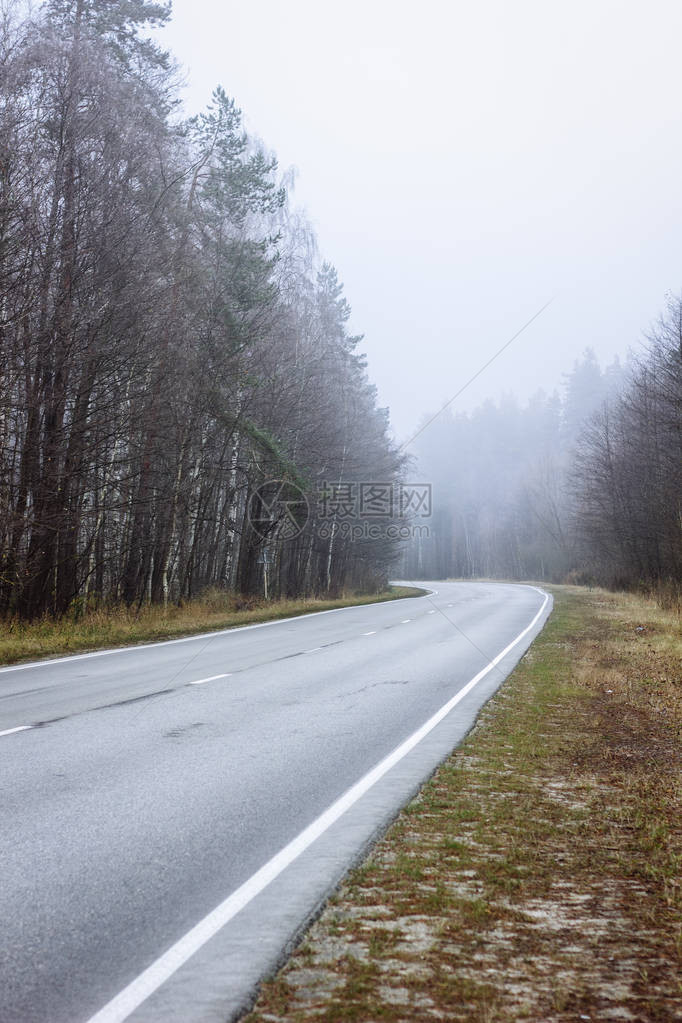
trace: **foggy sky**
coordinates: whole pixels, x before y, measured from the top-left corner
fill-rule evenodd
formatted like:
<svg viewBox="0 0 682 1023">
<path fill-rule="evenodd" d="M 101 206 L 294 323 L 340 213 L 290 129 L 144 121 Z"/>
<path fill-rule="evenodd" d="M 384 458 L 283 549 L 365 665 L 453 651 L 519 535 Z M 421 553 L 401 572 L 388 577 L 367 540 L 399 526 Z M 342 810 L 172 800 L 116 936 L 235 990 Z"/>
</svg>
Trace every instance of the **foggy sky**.
<svg viewBox="0 0 682 1023">
<path fill-rule="evenodd" d="M 296 202 L 304 206 L 318 233 L 322 254 L 337 266 L 353 309 L 352 327 L 364 333 L 370 373 L 390 411 L 397 436 L 405 439 L 423 414 L 441 405 L 549 298 L 554 303 L 453 406 L 463 410 L 511 389 L 524 399 L 541 386 L 551 391 L 588 344 L 606 361 L 635 344 L 663 306 L 666 291 L 680 291 L 682 134 L 680 130 L 682 5 L 672 0 L 637 3 L 575 0 L 567 5 L 538 0 L 400 3 L 395 0 L 287 0 L 174 0 L 174 16 L 162 39 L 184 65 L 189 84 L 184 96 L 190 113 L 202 108 L 219 82 L 244 110 L 247 126 L 277 152 L 281 168 L 297 166 Z"/>
</svg>

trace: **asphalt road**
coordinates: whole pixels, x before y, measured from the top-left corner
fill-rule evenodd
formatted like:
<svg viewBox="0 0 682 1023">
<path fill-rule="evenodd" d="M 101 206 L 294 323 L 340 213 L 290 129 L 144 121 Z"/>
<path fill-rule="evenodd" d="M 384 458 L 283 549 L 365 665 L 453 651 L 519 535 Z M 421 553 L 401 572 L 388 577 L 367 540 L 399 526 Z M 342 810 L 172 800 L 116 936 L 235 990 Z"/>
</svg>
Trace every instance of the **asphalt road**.
<svg viewBox="0 0 682 1023">
<path fill-rule="evenodd" d="M 260 976 L 272 970 L 331 888 L 471 726 L 479 708 L 511 670 L 544 623 L 552 604 L 535 587 L 471 583 L 433 583 L 431 596 L 330 612 L 217 634 L 0 670 L 0 1023 L 110 1023 L 126 1019 L 159 1023 L 227 1023 L 246 1007 Z"/>
</svg>

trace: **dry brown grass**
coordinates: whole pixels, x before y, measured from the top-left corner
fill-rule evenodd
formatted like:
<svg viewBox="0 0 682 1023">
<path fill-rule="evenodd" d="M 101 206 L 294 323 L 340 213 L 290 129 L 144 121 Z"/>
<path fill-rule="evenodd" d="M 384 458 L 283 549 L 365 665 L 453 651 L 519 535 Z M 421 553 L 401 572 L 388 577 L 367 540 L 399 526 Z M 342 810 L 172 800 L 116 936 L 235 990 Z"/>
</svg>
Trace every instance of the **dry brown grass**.
<svg viewBox="0 0 682 1023">
<path fill-rule="evenodd" d="M 266 985 L 247 1023 L 446 1020 L 488 1023 L 595 1021 L 670 1021 L 682 1019 L 681 961 L 682 763 L 682 632 L 678 616 L 643 598 L 558 586 L 555 611 L 546 628 L 505 686 L 484 710 L 474 731 L 401 815 L 363 866 L 351 874 L 281 973 Z"/>
<path fill-rule="evenodd" d="M 28 623 L 15 619 L 0 620 L 0 665 L 97 649 L 150 642 L 223 629 L 341 607 L 422 595 L 424 590 L 402 587 L 392 587 L 382 592 L 371 595 L 346 594 L 337 600 L 299 599 L 266 602 L 256 598 L 247 598 L 221 591 L 211 591 L 199 599 L 177 606 L 146 606 L 139 609 L 119 607 L 69 615 L 60 620 L 48 618 Z"/>
</svg>

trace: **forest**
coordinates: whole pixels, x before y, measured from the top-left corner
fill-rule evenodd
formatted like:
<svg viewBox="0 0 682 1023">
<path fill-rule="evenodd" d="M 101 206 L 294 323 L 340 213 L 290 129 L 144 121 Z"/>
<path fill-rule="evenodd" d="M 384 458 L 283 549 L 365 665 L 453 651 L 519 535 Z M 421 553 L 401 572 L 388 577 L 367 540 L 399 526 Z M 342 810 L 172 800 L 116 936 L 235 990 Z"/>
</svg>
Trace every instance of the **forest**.
<svg viewBox="0 0 682 1023">
<path fill-rule="evenodd" d="M 293 201 L 293 179 L 260 140 L 246 133 L 241 112 L 221 86 L 199 116 L 183 117 L 179 100 L 180 76 L 173 59 L 153 38 L 170 16 L 170 5 L 142 0 L 49 0 L 34 10 L 8 0 L 0 24 L 0 613 L 30 619 L 94 606 L 180 603 L 213 588 L 280 597 L 374 591 L 398 573 L 409 579 L 488 576 L 679 590 L 682 583 L 682 303 L 674 297 L 638 357 L 602 368 L 589 348 L 553 395 L 538 394 L 523 407 L 510 397 L 474 411 L 441 414 L 403 451 L 392 436 L 387 409 L 379 407 L 337 271 L 320 256 L 312 227 Z M 409 477 L 432 489 L 432 512 L 411 535 L 385 529 L 344 531 L 342 493 L 369 487 L 397 494 L 399 524 L 407 524 L 401 489 Z M 394 520 L 394 496 L 373 522 Z"/>
<path fill-rule="evenodd" d="M 291 202 L 291 178 L 279 173 L 275 157 L 244 129 L 241 111 L 219 86 L 202 115 L 184 119 L 179 111 L 177 70 L 171 57 L 149 38 L 170 16 L 170 5 L 139 0 L 50 0 L 30 14 L 17 3 L 6 5 L 0 30 L 0 572 L 0 613 L 27 618 L 116 602 L 130 606 L 187 599 L 213 586 L 260 593 L 267 569 L 270 595 L 336 594 L 346 589 L 370 590 L 384 582 L 400 546 L 393 539 L 351 540 L 335 531 L 313 529 L 319 494 L 330 480 L 399 480 L 404 462 L 395 445 L 348 323 L 350 311 L 335 269 L 320 259 L 313 231 Z M 281 531 L 305 513 L 308 525 L 279 543 Z M 298 509 L 282 487 L 309 505 Z"/>
<path fill-rule="evenodd" d="M 421 474 L 433 484 L 434 515 L 429 537 L 414 539 L 406 553 L 404 570 L 410 578 L 487 577 L 568 582 L 654 592 L 678 604 L 682 595 L 682 299 L 670 296 L 664 314 L 623 366 L 618 359 L 603 369 L 590 348 L 565 377 L 563 387 L 550 395 L 539 393 L 523 407 L 511 397 L 496 404 L 490 401 L 470 414 L 443 414 L 416 438 L 415 447 Z"/>
</svg>

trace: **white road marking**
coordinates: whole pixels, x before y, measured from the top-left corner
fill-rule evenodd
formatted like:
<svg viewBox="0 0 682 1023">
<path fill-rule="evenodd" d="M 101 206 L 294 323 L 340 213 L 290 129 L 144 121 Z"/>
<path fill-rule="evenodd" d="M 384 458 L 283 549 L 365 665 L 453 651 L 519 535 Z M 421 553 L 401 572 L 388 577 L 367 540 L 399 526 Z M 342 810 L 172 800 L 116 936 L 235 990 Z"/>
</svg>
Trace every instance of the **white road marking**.
<svg viewBox="0 0 682 1023">
<path fill-rule="evenodd" d="M 365 636 L 370 636 L 376 634 L 376 630 L 372 630 L 374 631 L 370 631 L 363 634 Z"/>
<path fill-rule="evenodd" d="M 48 658 L 40 661 L 0 667 L 0 674 L 4 673 L 48 666 L 84 659 L 132 652 L 164 646 L 200 641 L 239 632 L 297 622 L 319 616 L 383 605 L 393 601 L 378 601 L 362 605 L 352 605 L 315 612 L 307 612 L 301 615 L 241 626 L 180 638 L 117 648 L 112 648 L 57 658 Z M 398 600 L 424 599 L 436 592 L 426 589 L 423 597 L 411 598 L 398 598 Z"/>
<path fill-rule="evenodd" d="M 322 649 L 322 647 L 318 646 L 317 647 L 308 649 L 302 652 L 307 653 L 311 653 L 316 652 Z"/>
<path fill-rule="evenodd" d="M 401 624 L 406 624 L 412 621 L 411 619 L 401 620 Z"/>
<path fill-rule="evenodd" d="M 0 736 L 4 736 L 12 734 L 26 730 L 29 730 L 34 726 L 30 725 L 25 725 L 23 726 L 19 726 L 4 730 L 0 732 Z"/>
<path fill-rule="evenodd" d="M 504 658 L 533 628 L 542 616 L 550 598 L 545 594 L 543 604 L 529 625 L 490 662 L 414 733 L 354 785 L 287 845 L 172 946 L 90 1019 L 87 1023 L 122 1023 L 150 996 L 323 834 L 385 775 L 427 736 L 474 687 L 496 667 Z"/>
<path fill-rule="evenodd" d="M 427 612 L 430 615 L 438 613 L 435 611 L 437 610 L 431 610 Z"/>
<path fill-rule="evenodd" d="M 225 678 L 230 677 L 232 673 L 225 673 L 189 682 L 188 685 L 200 685 L 211 681 Z"/>
</svg>

